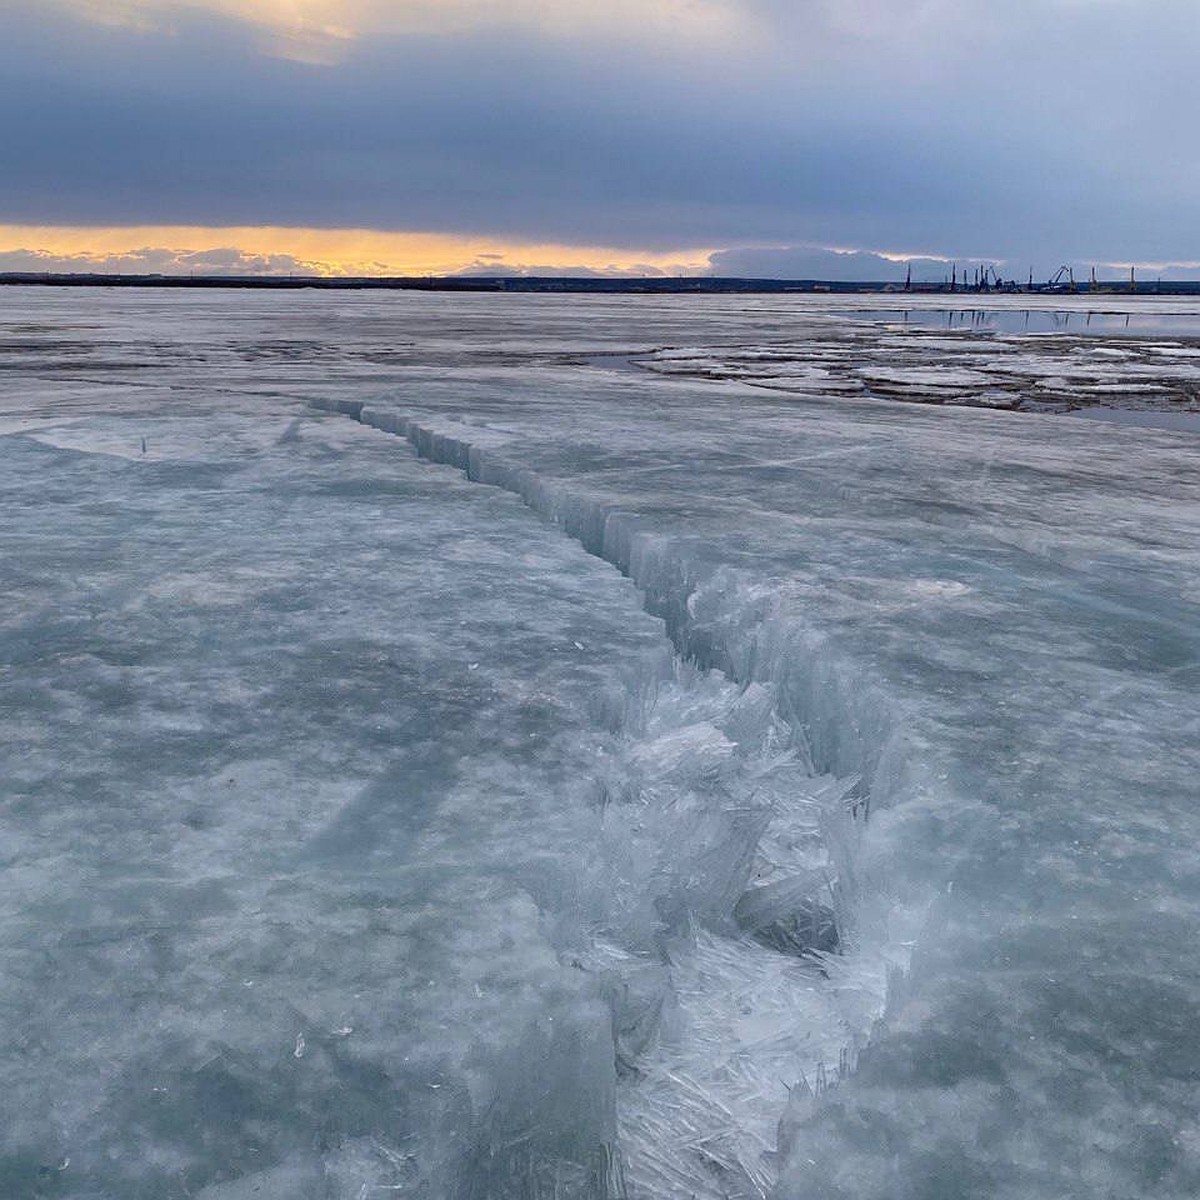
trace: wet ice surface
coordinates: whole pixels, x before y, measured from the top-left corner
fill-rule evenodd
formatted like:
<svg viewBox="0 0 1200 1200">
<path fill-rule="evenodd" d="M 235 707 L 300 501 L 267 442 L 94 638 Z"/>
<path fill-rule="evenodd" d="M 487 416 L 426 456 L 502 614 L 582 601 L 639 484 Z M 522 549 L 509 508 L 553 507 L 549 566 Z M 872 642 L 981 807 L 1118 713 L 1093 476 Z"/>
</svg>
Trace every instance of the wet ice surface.
<svg viewBox="0 0 1200 1200">
<path fill-rule="evenodd" d="M 1200 307 L 1193 302 L 1111 297 L 1044 299 L 1034 308 L 1027 297 L 964 298 L 960 307 L 946 308 L 946 297 L 908 297 L 905 309 L 865 308 L 848 297 L 824 302 L 837 319 L 823 329 L 808 327 L 800 339 L 774 338 L 763 344 L 751 338 L 733 346 L 715 341 L 662 348 L 640 361 L 646 369 L 669 375 L 738 381 L 799 396 L 843 395 L 1040 412 L 1114 409 L 1170 412 L 1174 419 L 1161 427 L 1191 428 L 1191 418 L 1200 411 Z"/>
<path fill-rule="evenodd" d="M 1187 432 L 1200 433 L 1200 411 L 1172 412 L 1168 411 L 1115 409 L 1087 407 L 1074 414 L 1082 418 L 1106 421 L 1115 424 Z"/>
<path fill-rule="evenodd" d="M 977 334 L 999 333 L 1028 335 L 1042 333 L 1108 336 L 1154 337 L 1177 336 L 1193 339 L 1200 338 L 1200 311 L 1174 312 L 1160 302 L 1139 307 L 1139 302 L 1128 297 L 1113 300 L 1126 311 L 1102 311 L 1109 297 L 1091 296 L 1083 306 L 1077 301 L 1067 301 L 1068 307 L 1055 308 L 1053 299 L 1038 301 L 1039 307 L 1021 307 L 1018 299 L 997 297 L 995 306 L 974 307 L 969 297 L 964 297 L 952 308 L 862 308 L 846 313 L 856 320 L 882 321 L 890 325 Z M 1184 301 L 1179 308 L 1191 308 L 1189 302 Z"/>
<path fill-rule="evenodd" d="M 32 289 L 0 296 L 3 486 L 5 893 L 3 1183 L 17 1196 L 462 1196 L 1189 1197 L 1200 1188 L 1196 811 L 1200 494 L 1195 435 L 1042 416 L 896 404 L 846 393 L 847 373 L 946 372 L 942 349 L 847 324 L 832 301 L 512 297 L 67 294 Z M 604 362 L 687 355 L 697 346 L 746 362 L 808 354 L 806 394 L 612 369 Z M 1184 344 L 1094 340 L 1095 362 L 1188 361 Z M 1029 375 L 1063 367 L 1042 341 L 1003 351 Z"/>
</svg>

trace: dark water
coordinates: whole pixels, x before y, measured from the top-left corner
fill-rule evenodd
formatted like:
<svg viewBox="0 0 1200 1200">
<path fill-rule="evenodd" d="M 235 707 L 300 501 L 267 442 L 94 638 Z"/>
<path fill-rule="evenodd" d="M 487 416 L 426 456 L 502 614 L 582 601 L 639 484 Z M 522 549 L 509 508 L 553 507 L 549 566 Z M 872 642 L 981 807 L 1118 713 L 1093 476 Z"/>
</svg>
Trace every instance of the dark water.
<svg viewBox="0 0 1200 1200">
<path fill-rule="evenodd" d="M 851 315 L 858 319 L 932 330 L 1014 334 L 1048 334 L 1200 337 L 1200 313 L 1162 314 L 1089 313 L 1076 311 L 1035 309 L 896 309 L 858 309 Z"/>
</svg>

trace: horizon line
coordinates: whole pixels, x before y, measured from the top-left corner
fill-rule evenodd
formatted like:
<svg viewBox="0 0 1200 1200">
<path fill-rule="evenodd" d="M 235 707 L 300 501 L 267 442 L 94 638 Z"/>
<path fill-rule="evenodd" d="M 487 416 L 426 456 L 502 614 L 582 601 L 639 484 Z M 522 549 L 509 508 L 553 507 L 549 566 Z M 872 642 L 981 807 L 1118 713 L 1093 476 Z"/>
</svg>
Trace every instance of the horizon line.
<svg viewBox="0 0 1200 1200">
<path fill-rule="evenodd" d="M 1132 289 L 1128 277 L 1096 279 L 1095 289 L 1088 280 L 1070 283 L 1006 281 L 981 287 L 963 282 L 914 279 L 909 286 L 893 279 L 849 280 L 808 277 L 722 275 L 495 274 L 350 275 L 221 273 L 176 274 L 97 271 L 88 272 L 18 271 L 0 273 L 0 285 L 193 287 L 197 288 L 230 287 L 251 289 L 394 290 L 504 291 L 508 290 L 571 291 L 625 291 L 698 292 L 728 290 L 759 291 L 800 290 L 814 292 L 975 295 L 1002 294 L 1051 294 L 1082 295 L 1103 293 L 1133 295 L 1164 291 L 1176 294 L 1200 294 L 1200 280 L 1143 279 Z"/>
</svg>

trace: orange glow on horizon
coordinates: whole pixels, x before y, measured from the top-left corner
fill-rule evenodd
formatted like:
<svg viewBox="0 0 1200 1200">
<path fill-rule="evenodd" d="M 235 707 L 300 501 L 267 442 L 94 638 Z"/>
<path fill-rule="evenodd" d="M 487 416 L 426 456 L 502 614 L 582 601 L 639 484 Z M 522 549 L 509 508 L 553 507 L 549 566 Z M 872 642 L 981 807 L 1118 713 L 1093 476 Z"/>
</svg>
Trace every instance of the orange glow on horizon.
<svg viewBox="0 0 1200 1200">
<path fill-rule="evenodd" d="M 257 273 L 337 275 L 447 275 L 469 270 L 577 269 L 596 272 L 689 274 L 707 269 L 711 248 L 684 248 L 669 252 L 551 242 L 525 242 L 455 234 L 274 227 L 137 226 L 133 227 L 51 227 L 0 224 L 0 256 L 8 260 L 7 270 L 26 269 L 11 262 L 22 251 L 48 263 L 31 269 L 174 274 L 217 268 Z"/>
</svg>

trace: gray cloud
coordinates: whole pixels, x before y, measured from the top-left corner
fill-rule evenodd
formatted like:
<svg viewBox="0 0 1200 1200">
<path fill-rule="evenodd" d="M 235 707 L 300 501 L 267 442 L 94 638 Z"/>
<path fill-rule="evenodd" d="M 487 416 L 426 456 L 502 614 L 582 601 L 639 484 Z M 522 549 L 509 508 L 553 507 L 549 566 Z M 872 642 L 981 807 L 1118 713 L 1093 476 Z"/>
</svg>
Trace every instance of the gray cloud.
<svg viewBox="0 0 1200 1200">
<path fill-rule="evenodd" d="M 1029 264 L 1014 260 L 963 257 L 955 261 L 917 257 L 898 260 L 867 252 L 846 252 L 810 246 L 785 247 L 736 247 L 709 255 L 710 272 L 718 276 L 896 283 L 904 280 L 911 266 L 913 282 L 939 282 L 949 279 L 956 267 L 959 279 L 973 277 L 975 271 L 991 268 L 1004 279 L 1024 281 L 1031 269 L 1037 282 L 1045 281 L 1063 265 L 1073 270 L 1078 281 L 1087 281 L 1093 267 L 1102 280 L 1124 279 L 1129 275 L 1129 264 L 1078 260 L 1063 264 L 1047 260 Z M 1144 280 L 1185 281 L 1200 279 L 1200 265 L 1194 263 L 1180 264 L 1144 264 L 1137 272 Z"/>
<path fill-rule="evenodd" d="M 196 251 L 149 247 L 116 254 L 91 253 L 55 254 L 35 249 L 19 249 L 0 252 L 0 272 L 15 273 L 210 275 L 243 275 L 282 276 L 313 273 L 321 269 L 321 264 L 302 260 L 287 254 L 256 254 L 236 248 L 218 248 Z"/>
<path fill-rule="evenodd" d="M 660 277 L 666 274 L 661 268 L 647 264 L 598 268 L 568 264 L 514 264 L 486 255 L 454 272 L 455 276 L 505 278 L 528 277 L 555 278 L 635 278 Z M 690 271 L 696 275 L 702 272 Z"/>
<path fill-rule="evenodd" d="M 908 263 L 892 261 L 877 254 L 858 252 L 844 252 L 809 246 L 788 247 L 741 247 L 720 251 L 710 256 L 709 263 L 713 275 L 734 277 L 835 280 L 863 282 L 897 282 L 905 279 Z M 950 270 L 948 264 L 919 260 L 913 263 L 914 279 L 939 278 Z"/>
<path fill-rule="evenodd" d="M 6 14 L 0 73 L 7 136 L 0 141 L 0 219 L 19 223 L 365 226 L 636 246 L 651 251 L 687 246 L 834 245 L 1035 263 L 1039 270 L 1067 260 L 1184 261 L 1197 258 L 1193 215 L 1200 210 L 1200 166 L 1192 125 L 1199 98 L 1200 29 L 1191 0 L 1017 0 L 1001 5 L 980 0 L 739 0 L 763 36 L 715 52 L 692 43 L 669 55 L 658 42 L 566 38 L 525 28 L 364 38 L 342 63 L 320 67 L 266 57 L 239 23 L 200 14 L 178 16 L 173 34 L 87 27 L 41 6 Z"/>
</svg>

